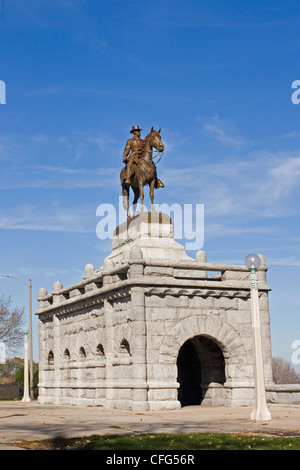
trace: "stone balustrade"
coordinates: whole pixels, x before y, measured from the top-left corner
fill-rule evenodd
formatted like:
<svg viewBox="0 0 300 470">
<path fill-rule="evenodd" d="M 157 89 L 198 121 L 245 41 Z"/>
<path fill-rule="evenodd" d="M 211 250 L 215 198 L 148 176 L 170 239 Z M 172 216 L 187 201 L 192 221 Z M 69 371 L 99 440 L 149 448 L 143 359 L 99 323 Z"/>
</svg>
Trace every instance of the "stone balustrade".
<svg viewBox="0 0 300 470">
<path fill-rule="evenodd" d="M 54 283 L 52 293 L 48 294 L 46 288 L 40 288 L 38 292 L 39 309 L 37 313 L 41 313 L 49 308 L 62 305 L 66 302 L 70 304 L 97 295 L 107 292 L 108 289 L 119 288 L 121 283 L 133 284 L 135 266 L 141 266 L 138 271 L 139 283 L 153 282 L 157 285 L 164 284 L 165 278 L 175 286 L 188 287 L 192 283 L 194 287 L 226 289 L 237 286 L 246 290 L 249 289 L 249 271 L 244 265 L 232 265 L 216 263 L 207 263 L 205 253 L 200 251 L 202 260 L 198 254 L 196 260 L 186 260 L 144 259 L 141 250 L 139 256 L 132 252 L 131 258 L 124 262 L 114 263 L 113 259 L 107 259 L 101 268 L 96 271 L 91 263 L 86 265 L 83 280 L 73 285 L 64 288 L 61 282 L 57 281 Z M 266 267 L 264 263 L 257 273 L 260 289 L 266 291 L 271 290 L 266 281 Z M 139 277 L 143 275 L 143 280 Z"/>
</svg>

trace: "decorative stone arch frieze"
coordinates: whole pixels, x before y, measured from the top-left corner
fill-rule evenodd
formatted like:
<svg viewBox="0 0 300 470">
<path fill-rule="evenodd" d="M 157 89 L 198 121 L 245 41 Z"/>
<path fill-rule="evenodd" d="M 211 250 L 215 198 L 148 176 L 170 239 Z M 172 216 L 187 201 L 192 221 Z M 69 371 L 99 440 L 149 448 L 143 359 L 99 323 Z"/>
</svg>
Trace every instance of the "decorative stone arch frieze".
<svg viewBox="0 0 300 470">
<path fill-rule="evenodd" d="M 123 339 L 120 344 L 119 351 L 119 353 L 129 355 L 131 355 L 131 350 L 129 342 L 128 343 L 127 339 L 123 338 Z"/>
<path fill-rule="evenodd" d="M 71 355 L 69 349 L 67 348 L 66 347 L 63 353 L 63 359 L 67 361 L 69 361 L 71 359 Z"/>
<path fill-rule="evenodd" d="M 54 365 L 54 361 L 55 357 L 53 352 L 52 349 L 48 352 L 47 357 L 47 361 L 49 366 Z"/>
<path fill-rule="evenodd" d="M 79 349 L 79 359 L 83 360 L 84 359 L 86 358 L 87 354 L 84 346 L 81 346 Z"/>
<path fill-rule="evenodd" d="M 204 336 L 214 341 L 220 348 L 224 356 L 226 373 L 227 380 L 239 378 L 239 368 L 248 366 L 249 360 L 247 350 L 237 331 L 232 327 L 216 316 L 212 315 L 208 316 L 204 314 L 186 318 L 179 321 L 171 328 L 161 344 L 159 352 L 159 364 L 169 364 L 175 366 L 180 348 L 188 340 L 196 336 Z"/>
<path fill-rule="evenodd" d="M 84 348 L 85 353 L 85 357 L 87 357 L 90 353 L 91 345 L 88 343 L 87 338 L 87 334 L 84 330 L 80 330 L 77 337 L 75 342 L 74 343 L 74 348 L 75 356 L 76 360 L 82 360 L 83 356 L 80 352 L 81 348 Z"/>
<path fill-rule="evenodd" d="M 105 351 L 104 346 L 102 342 L 99 342 L 96 347 L 96 351 L 95 352 L 98 357 L 104 358 L 105 356 Z"/>
<path fill-rule="evenodd" d="M 132 344 L 132 331 L 130 324 L 125 324 L 127 325 L 120 325 L 120 326 L 116 328 L 115 333 L 114 344 L 115 356 L 118 356 L 125 351 L 126 351 L 125 344 L 128 344 L 127 350 L 131 352 Z"/>
</svg>

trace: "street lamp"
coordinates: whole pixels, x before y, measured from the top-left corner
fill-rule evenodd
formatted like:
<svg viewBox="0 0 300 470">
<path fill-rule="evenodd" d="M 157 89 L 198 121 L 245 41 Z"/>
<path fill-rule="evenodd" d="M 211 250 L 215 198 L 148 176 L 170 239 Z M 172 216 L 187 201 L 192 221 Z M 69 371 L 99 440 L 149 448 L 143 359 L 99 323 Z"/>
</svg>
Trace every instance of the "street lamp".
<svg viewBox="0 0 300 470">
<path fill-rule="evenodd" d="M 26 282 L 21 279 L 11 275 L 8 275 L 0 274 L 0 277 L 5 277 L 13 279 L 29 288 L 29 329 L 30 351 L 30 373 L 29 371 L 30 379 L 30 396 L 32 400 L 33 398 L 33 356 L 32 335 L 32 282 L 30 278 L 28 285 Z"/>
<path fill-rule="evenodd" d="M 28 378 L 28 327 L 24 327 L 23 329 L 24 337 L 24 390 L 22 402 L 30 402 L 31 400 L 29 395 Z"/>
<path fill-rule="evenodd" d="M 255 254 L 251 254 L 246 257 L 245 262 L 246 267 L 250 270 L 250 280 L 251 302 L 251 315 L 252 321 L 253 343 L 254 365 L 255 397 L 255 406 L 251 414 L 251 419 L 257 421 L 271 420 L 271 415 L 267 407 L 265 392 L 264 374 L 261 337 L 260 318 L 258 295 L 258 284 L 256 271 L 261 266 L 261 260 L 259 256 Z"/>
</svg>

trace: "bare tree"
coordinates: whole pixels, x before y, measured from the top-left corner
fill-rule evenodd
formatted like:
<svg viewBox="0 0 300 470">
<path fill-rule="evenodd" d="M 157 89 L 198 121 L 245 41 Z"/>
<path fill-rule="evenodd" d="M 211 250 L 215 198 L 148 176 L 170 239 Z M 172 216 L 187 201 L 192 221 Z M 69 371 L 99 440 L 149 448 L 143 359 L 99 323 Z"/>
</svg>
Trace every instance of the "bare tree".
<svg viewBox="0 0 300 470">
<path fill-rule="evenodd" d="M 300 383 L 300 374 L 298 374 L 288 361 L 283 360 L 282 358 L 272 358 L 272 365 L 273 377 L 274 383 L 279 384 L 291 384 Z"/>
<path fill-rule="evenodd" d="M 22 330 L 23 322 L 24 308 L 14 307 L 11 306 L 12 302 L 11 298 L 6 298 L 2 295 L 0 298 L 0 341 L 4 342 L 8 348 L 15 348 L 19 347 L 22 343 L 23 339 L 23 335 Z"/>
</svg>

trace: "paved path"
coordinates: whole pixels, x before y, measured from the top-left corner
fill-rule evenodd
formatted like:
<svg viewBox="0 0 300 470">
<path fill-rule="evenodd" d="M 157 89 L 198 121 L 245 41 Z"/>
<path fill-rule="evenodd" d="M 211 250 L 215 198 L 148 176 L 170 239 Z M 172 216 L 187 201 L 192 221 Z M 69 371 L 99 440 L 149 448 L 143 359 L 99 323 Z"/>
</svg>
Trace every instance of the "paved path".
<svg viewBox="0 0 300 470">
<path fill-rule="evenodd" d="M 269 409 L 272 415 L 272 420 L 267 422 L 251 422 L 250 415 L 252 408 L 244 407 L 235 408 L 194 406 L 172 411 L 133 412 L 121 410 L 108 410 L 101 407 L 92 407 L 61 405 L 42 405 L 35 401 L 29 403 L 2 401 L 0 405 L 0 450 L 5 448 L 9 443 L 59 437 L 76 437 L 94 434 L 153 433 L 206 432 L 223 432 L 228 433 L 251 432 L 260 432 L 266 434 L 300 435 L 300 407 L 289 407 L 274 405 L 270 405 Z"/>
</svg>

